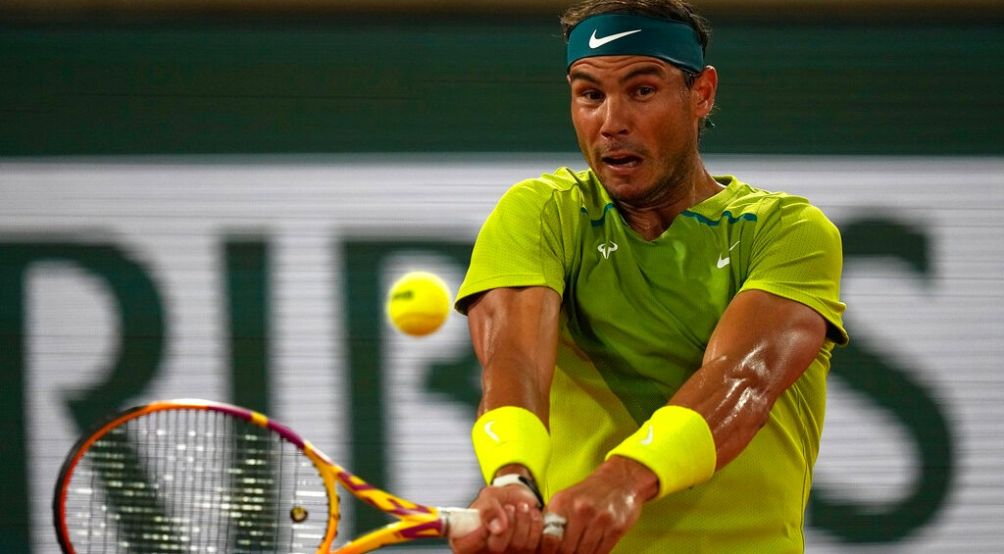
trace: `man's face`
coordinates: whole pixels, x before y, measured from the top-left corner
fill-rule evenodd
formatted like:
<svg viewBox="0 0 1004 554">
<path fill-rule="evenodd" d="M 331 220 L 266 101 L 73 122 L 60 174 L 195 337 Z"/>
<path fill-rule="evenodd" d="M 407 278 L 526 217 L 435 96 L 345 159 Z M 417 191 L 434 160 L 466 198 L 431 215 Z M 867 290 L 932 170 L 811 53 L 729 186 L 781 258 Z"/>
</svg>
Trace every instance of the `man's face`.
<svg viewBox="0 0 1004 554">
<path fill-rule="evenodd" d="M 713 104 L 716 74 L 708 78 L 706 69 L 692 88 L 687 87 L 681 70 L 659 59 L 646 56 L 600 56 L 577 60 L 570 68 L 568 78 L 571 89 L 571 115 L 580 148 L 589 164 L 613 198 L 629 203 L 642 205 L 657 202 L 668 187 L 673 187 L 690 172 L 697 157 L 698 126 Z"/>
</svg>

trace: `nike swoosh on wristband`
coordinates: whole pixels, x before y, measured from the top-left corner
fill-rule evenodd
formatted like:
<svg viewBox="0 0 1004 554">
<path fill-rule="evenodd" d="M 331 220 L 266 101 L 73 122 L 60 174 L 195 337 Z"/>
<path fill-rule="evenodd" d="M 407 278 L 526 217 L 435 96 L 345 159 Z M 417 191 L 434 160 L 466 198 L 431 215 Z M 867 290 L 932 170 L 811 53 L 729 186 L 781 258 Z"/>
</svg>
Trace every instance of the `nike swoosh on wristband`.
<svg viewBox="0 0 1004 554">
<path fill-rule="evenodd" d="M 637 29 L 609 35 L 601 38 L 596 37 L 596 30 L 594 30 L 588 42 L 589 48 L 594 49 L 616 40 L 642 31 L 642 29 Z"/>
<path fill-rule="evenodd" d="M 649 424 L 647 432 L 647 436 L 638 443 L 644 446 L 647 446 L 651 444 L 654 438 L 654 430 L 653 425 Z"/>
<path fill-rule="evenodd" d="M 487 422 L 486 422 L 483 428 L 484 432 L 494 441 L 497 443 L 501 443 L 501 441 L 497 434 L 492 431 L 491 427 L 492 427 L 496 421 L 492 420 Z"/>
</svg>

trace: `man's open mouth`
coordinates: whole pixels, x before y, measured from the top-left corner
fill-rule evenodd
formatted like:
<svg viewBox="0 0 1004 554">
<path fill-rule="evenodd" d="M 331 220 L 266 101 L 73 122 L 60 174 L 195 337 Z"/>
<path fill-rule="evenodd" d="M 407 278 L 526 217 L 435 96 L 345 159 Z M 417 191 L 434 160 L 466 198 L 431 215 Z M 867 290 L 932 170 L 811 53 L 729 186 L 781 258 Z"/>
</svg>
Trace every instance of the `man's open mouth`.
<svg viewBox="0 0 1004 554">
<path fill-rule="evenodd" d="M 627 154 L 617 155 L 605 156 L 601 158 L 605 164 L 616 167 L 634 167 L 641 163 L 642 159 L 638 156 Z"/>
</svg>

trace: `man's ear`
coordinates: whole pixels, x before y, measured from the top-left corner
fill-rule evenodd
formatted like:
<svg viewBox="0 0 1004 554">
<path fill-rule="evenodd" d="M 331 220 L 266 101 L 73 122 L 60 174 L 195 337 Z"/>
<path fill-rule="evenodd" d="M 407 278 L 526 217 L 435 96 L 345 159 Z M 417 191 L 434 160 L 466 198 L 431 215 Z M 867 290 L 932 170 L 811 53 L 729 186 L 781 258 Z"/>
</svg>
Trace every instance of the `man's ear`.
<svg viewBox="0 0 1004 554">
<path fill-rule="evenodd" d="M 695 112 L 698 117 L 705 118 L 711 113 L 715 102 L 718 83 L 717 71 L 714 67 L 709 65 L 696 77 L 692 89 Z"/>
</svg>

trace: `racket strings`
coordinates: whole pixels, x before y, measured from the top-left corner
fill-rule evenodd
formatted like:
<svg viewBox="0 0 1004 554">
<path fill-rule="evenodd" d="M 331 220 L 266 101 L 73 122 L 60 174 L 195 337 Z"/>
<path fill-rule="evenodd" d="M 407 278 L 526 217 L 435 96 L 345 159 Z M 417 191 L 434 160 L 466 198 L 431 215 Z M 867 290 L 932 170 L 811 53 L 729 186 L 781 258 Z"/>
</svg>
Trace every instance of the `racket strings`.
<svg viewBox="0 0 1004 554">
<path fill-rule="evenodd" d="M 145 554 L 182 552 L 211 554 L 276 552 L 301 553 L 314 552 L 327 530 L 328 491 L 310 460 L 296 447 L 269 430 L 222 412 L 182 409 L 151 412 L 114 428 L 92 444 L 76 467 L 67 490 L 65 510 L 70 538 L 77 552 L 128 553 Z"/>
</svg>

